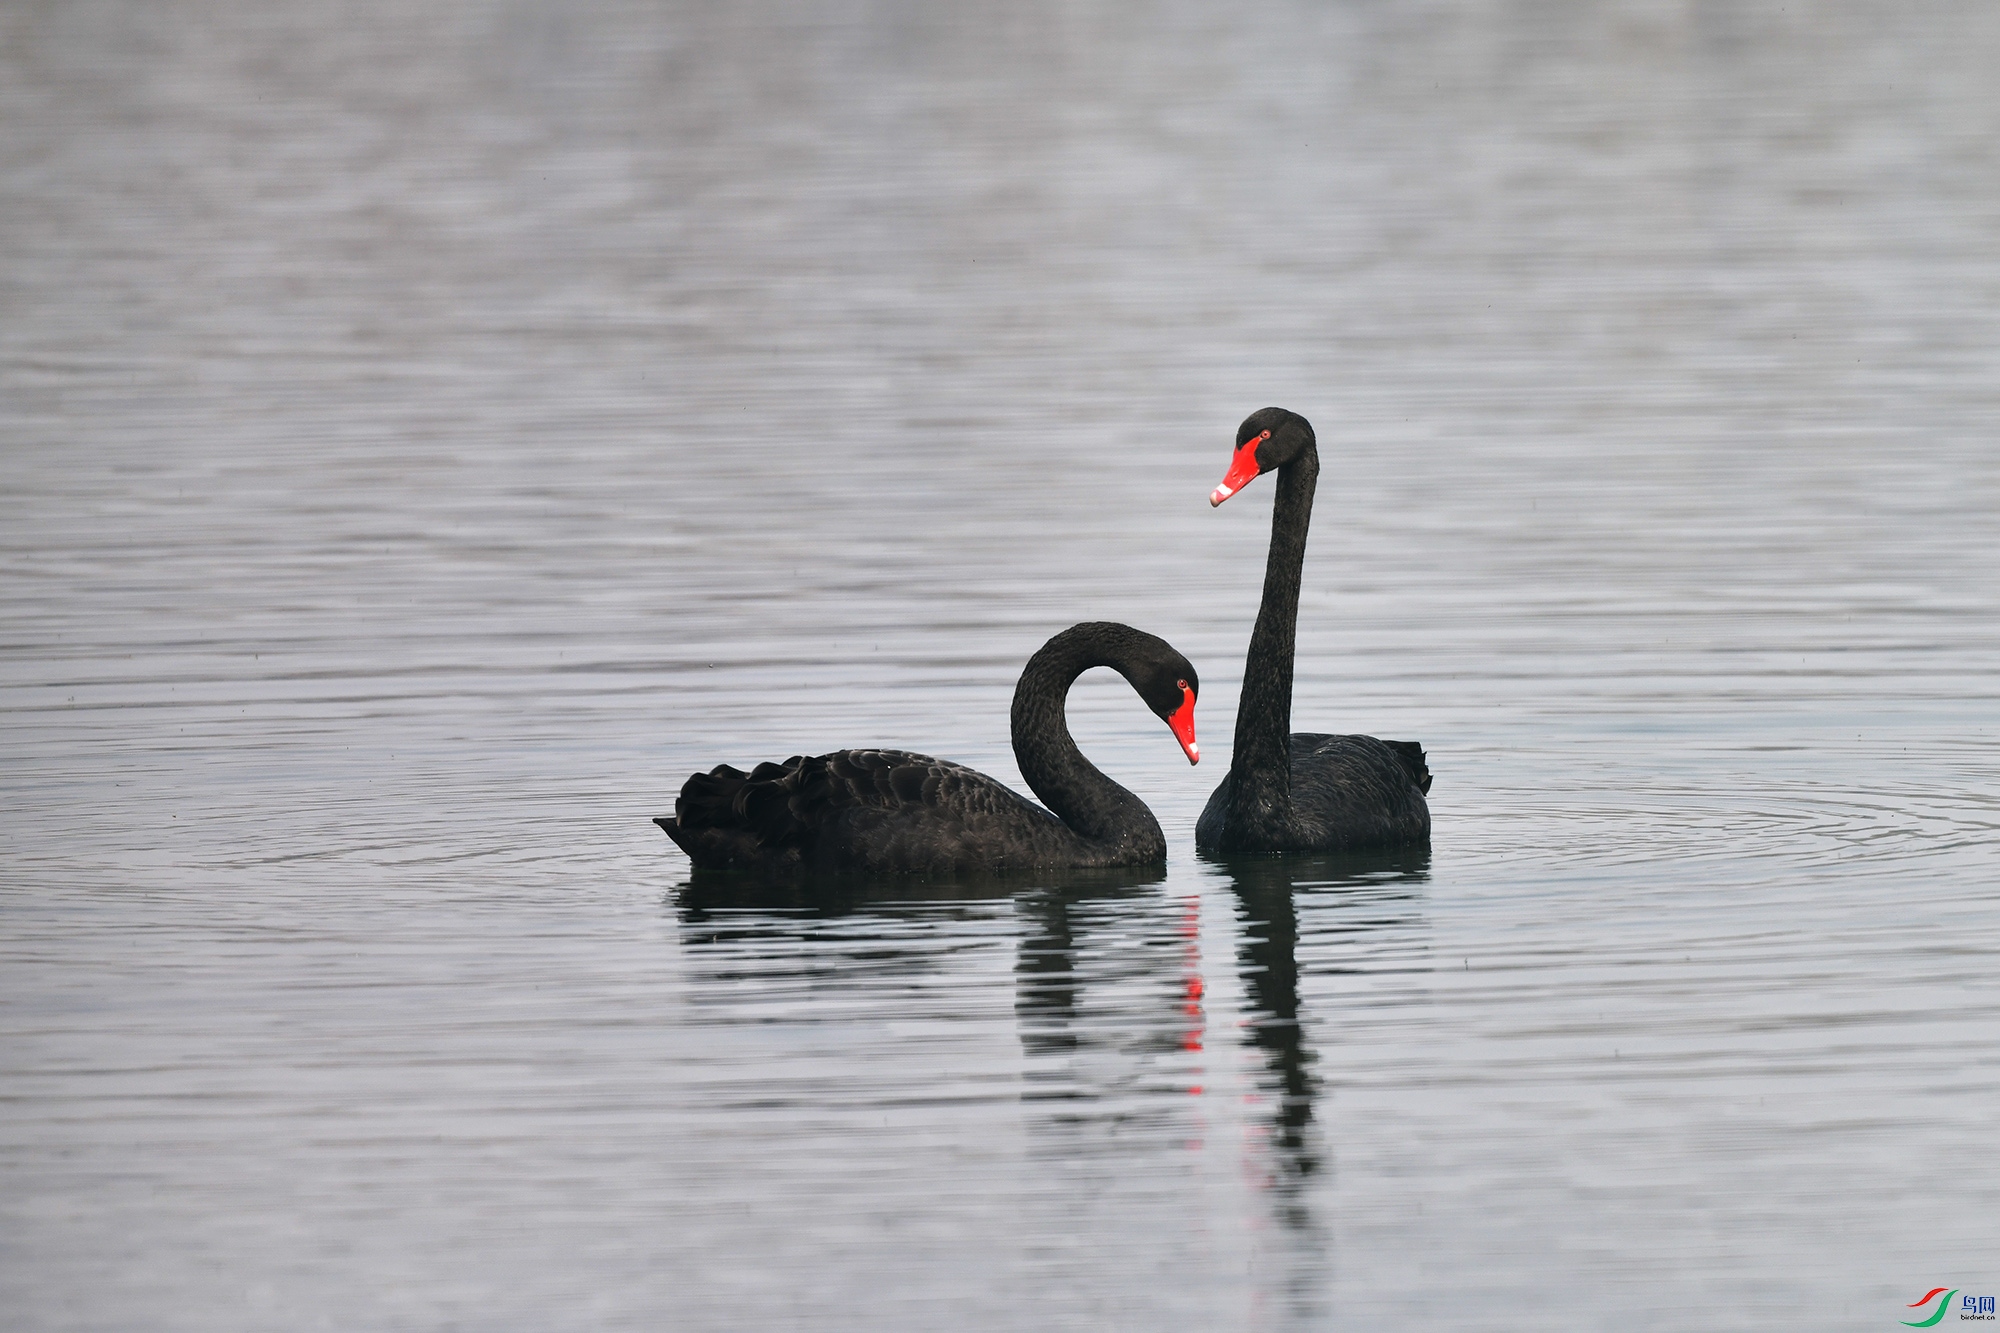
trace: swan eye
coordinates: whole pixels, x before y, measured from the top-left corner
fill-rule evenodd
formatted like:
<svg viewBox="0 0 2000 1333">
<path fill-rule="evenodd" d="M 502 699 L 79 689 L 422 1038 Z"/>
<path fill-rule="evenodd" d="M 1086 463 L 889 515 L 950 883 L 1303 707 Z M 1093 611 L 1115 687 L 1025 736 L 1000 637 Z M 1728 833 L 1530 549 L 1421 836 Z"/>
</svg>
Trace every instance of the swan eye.
<svg viewBox="0 0 2000 1333">
<path fill-rule="evenodd" d="M 1184 693 L 1189 689 L 1186 679 L 1178 679 L 1176 682 L 1177 685 Z"/>
</svg>

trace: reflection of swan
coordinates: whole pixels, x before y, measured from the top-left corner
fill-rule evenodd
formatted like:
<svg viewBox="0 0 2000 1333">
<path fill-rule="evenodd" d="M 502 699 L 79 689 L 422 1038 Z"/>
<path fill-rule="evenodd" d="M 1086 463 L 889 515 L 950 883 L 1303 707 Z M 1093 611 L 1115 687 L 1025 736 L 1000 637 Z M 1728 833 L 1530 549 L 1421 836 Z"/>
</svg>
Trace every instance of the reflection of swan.
<svg viewBox="0 0 2000 1333">
<path fill-rule="evenodd" d="M 1246 659 L 1230 772 L 1215 791 L 1196 824 L 1196 848 L 1203 853 L 1314 852 L 1420 843 L 1429 837 L 1430 819 L 1425 799 L 1431 779 L 1420 744 L 1380 740 L 1372 736 L 1292 733 L 1291 724 L 1297 614 L 1306 541 L 1319 462 L 1312 428 L 1303 417 L 1283 409 L 1267 407 L 1241 423 L 1231 468 L 1210 499 L 1217 505 L 1263 472 L 1279 471 L 1263 597 Z"/>
<path fill-rule="evenodd" d="M 1085 1124 L 1123 1124 L 1135 1111 L 1129 1097 L 1191 1092 L 1184 1079 L 1191 967 L 1199 965 L 1186 948 L 1161 947 L 1184 939 L 1194 901 L 1164 897 L 1162 870 L 1146 867 L 1049 871 L 1027 881 L 997 877 L 936 881 L 855 877 L 769 880 L 697 870 L 675 895 L 681 940 L 696 979 L 695 1002 L 737 1010 L 768 996 L 869 987 L 885 975 L 910 979 L 956 972 L 968 948 L 997 943 L 991 926 L 1013 919 L 1015 1017 L 1024 1058 L 1022 1100 L 1061 1105 L 1034 1123 L 1066 1134 Z M 878 991 L 869 997 L 899 1019 L 947 1018 L 956 1025 L 968 1018 L 966 993 L 956 987 L 891 999 Z M 800 1024 L 820 1021 L 819 1010 L 791 1011 Z M 928 1083 L 929 1066 L 911 1066 L 910 1077 Z M 939 999 L 937 1010 L 922 1007 L 923 994 Z"/>
<path fill-rule="evenodd" d="M 1060 891 L 1042 891 L 1022 897 L 1018 905 L 1028 929 L 1021 939 L 1016 970 L 1016 1009 L 1023 1051 L 1030 1057 L 1072 1051 L 1081 1044 L 1076 1028 L 1082 983 L 1077 976 L 1076 924 L 1071 911 L 1076 895 Z M 1031 1066 L 1030 1078 L 1037 1076 Z"/>
<path fill-rule="evenodd" d="M 1150 709 L 1169 724 L 1190 759 L 1197 762 L 1193 717 L 1199 681 L 1190 663 L 1166 641 L 1118 623 L 1077 624 L 1050 639 L 1025 665 L 1012 702 L 1012 738 L 1019 771 L 1049 809 L 1040 808 L 997 780 L 956 763 L 896 750 L 857 749 L 760 765 L 748 774 L 726 765 L 686 779 L 672 815 L 655 820 L 699 868 L 769 872 L 961 874 L 1071 867 L 1156 866 L 1166 862 L 1166 843 L 1159 823 L 1143 802 L 1083 758 L 1065 723 L 1065 698 L 1083 671 L 1105 665 L 1123 674 Z"/>
<path fill-rule="evenodd" d="M 1188 952 L 1163 946 L 1182 935 L 1192 901 L 1167 898 L 1159 891 L 1159 873 L 1122 885 L 1069 882 L 1021 896 L 1016 901 L 1025 925 L 1015 972 L 1021 1048 L 1027 1059 L 1025 1101 L 1101 1102 L 1101 1106 L 1068 1106 L 1049 1122 L 1073 1126 L 1095 1120 L 1125 1121 L 1134 1111 L 1126 1095 L 1190 1091 L 1181 1052 L 1187 1049 Z"/>
<path fill-rule="evenodd" d="M 791 878 L 758 878 L 696 869 L 676 895 L 684 920 L 691 924 L 706 921 L 712 912 L 739 910 L 810 912 L 822 917 L 842 916 L 876 906 L 945 902 L 1002 901 L 1019 891 L 1020 883 L 991 876 L 933 880 L 846 877 L 817 879 Z"/>
<path fill-rule="evenodd" d="M 848 877 L 767 879 L 696 870 L 674 895 L 685 945 L 701 948 L 759 942 L 772 946 L 771 958 L 805 958 L 797 950 L 829 942 L 860 943 L 871 962 L 893 957 L 899 950 L 881 945 L 914 940 L 909 928 L 930 921 L 948 929 L 949 923 L 1005 915 L 1008 903 L 1019 901 L 1039 927 L 1047 921 L 1045 911 L 1035 905 L 1045 900 L 1067 903 L 1087 897 L 1112 897 L 1161 880 L 1163 872 L 1153 868 L 1049 871 L 1029 881 L 1038 887 L 1024 893 L 1021 879 L 990 876 L 936 880 Z M 1073 965 L 1059 949 L 1046 952 L 1065 969 Z M 1023 955 L 1038 951 L 1031 936 L 1023 941 Z M 930 956 L 929 948 L 909 950 L 911 957 Z M 856 957 L 857 970 L 867 970 Z"/>
<path fill-rule="evenodd" d="M 1369 931 L 1391 923 L 1378 911 L 1384 899 L 1410 896 L 1403 888 L 1427 881 L 1430 853 L 1426 847 L 1296 858 L 1241 858 L 1225 864 L 1243 912 L 1244 931 L 1239 951 L 1242 978 L 1251 1011 L 1250 1040 L 1263 1054 L 1276 1105 L 1272 1117 L 1273 1181 L 1281 1218 L 1293 1229 L 1308 1230 L 1312 1224 L 1303 1186 L 1322 1166 L 1312 1127 L 1318 1082 L 1311 1069 L 1318 1055 L 1306 1044 L 1300 1014 L 1300 902 L 1302 895 L 1315 917 L 1328 908 L 1341 912 L 1348 931 Z M 1350 916 L 1348 908 L 1364 909 L 1366 916 Z"/>
</svg>

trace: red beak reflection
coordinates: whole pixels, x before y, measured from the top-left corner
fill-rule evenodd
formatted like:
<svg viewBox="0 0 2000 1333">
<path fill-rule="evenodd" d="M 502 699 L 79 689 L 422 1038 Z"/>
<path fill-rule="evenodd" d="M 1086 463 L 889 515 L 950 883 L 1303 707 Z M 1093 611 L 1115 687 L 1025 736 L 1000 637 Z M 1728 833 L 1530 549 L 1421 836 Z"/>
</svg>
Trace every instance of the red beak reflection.
<svg viewBox="0 0 2000 1333">
<path fill-rule="evenodd" d="M 1194 692 L 1184 688 L 1184 699 L 1182 705 L 1168 717 L 1168 723 L 1192 764 L 1199 764 L 1199 751 L 1195 733 L 1194 711 L 1196 699 Z"/>
<path fill-rule="evenodd" d="M 1223 481 L 1211 494 L 1211 506 L 1218 506 L 1260 474 L 1257 459 L 1257 446 L 1269 438 L 1270 432 L 1266 431 L 1238 447 Z"/>
</svg>

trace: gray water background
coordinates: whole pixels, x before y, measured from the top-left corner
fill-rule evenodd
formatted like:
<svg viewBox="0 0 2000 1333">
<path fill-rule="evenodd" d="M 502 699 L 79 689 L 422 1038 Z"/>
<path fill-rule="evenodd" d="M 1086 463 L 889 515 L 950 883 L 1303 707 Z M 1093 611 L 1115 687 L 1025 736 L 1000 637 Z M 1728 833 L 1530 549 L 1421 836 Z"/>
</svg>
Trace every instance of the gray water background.
<svg viewBox="0 0 2000 1333">
<path fill-rule="evenodd" d="M 2000 1288 L 2000 451 L 2000 8 L 1981 3 L 713 4 L 73 3 L 0 8 L 0 887 L 0 1306 L 20 1329 L 1889 1328 L 1930 1287 Z M 1012 678 L 1047 634 L 1098 617 L 1162 633 L 1202 668 L 1199 770 L 1109 672 L 1079 682 L 1070 712 L 1085 750 L 1153 804 L 1174 848 L 1167 872 L 1121 884 L 860 893 L 802 906 L 688 887 L 687 863 L 650 823 L 691 770 L 874 742 L 954 757 L 1017 783 L 1005 725 Z M 1192 818 L 1223 771 L 1268 530 L 1269 483 L 1210 511 L 1236 421 L 1270 402 L 1311 418 L 1325 459 L 1301 612 L 1296 723 L 1423 741 L 1436 777 L 1432 851 L 1397 863 L 1212 866 L 1192 856 Z"/>
</svg>

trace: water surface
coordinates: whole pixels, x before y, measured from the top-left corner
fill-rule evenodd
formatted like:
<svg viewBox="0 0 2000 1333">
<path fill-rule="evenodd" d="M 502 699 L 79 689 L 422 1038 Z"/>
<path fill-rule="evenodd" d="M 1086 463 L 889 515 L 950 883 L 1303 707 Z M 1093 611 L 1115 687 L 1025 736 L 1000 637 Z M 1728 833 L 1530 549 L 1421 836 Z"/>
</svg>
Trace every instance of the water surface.
<svg viewBox="0 0 2000 1333">
<path fill-rule="evenodd" d="M 0 1301 L 20 1328 L 1157 1328 L 1888 1327 L 1923 1290 L 1999 1286 L 2000 860 L 2000 11 L 1983 5 L 1415 4 L 1192 6 L 296 4 L 18 4 L 0 15 L 0 820 Z M 1175 852 L 1164 873 L 1006 885 L 774 895 L 699 883 L 651 822 L 691 770 L 866 743 L 919 749 L 1017 781 L 1005 725 L 1014 674 L 1056 629 L 1105 617 L 1167 636 L 1202 668 L 1200 769 L 1107 672 L 1080 682 L 1070 712 L 1085 750 L 1154 805 Z M 1192 820 L 1223 771 L 1268 531 L 1269 485 L 1210 511 L 1236 421 L 1271 402 L 1311 417 L 1325 458 L 1301 612 L 1297 722 L 1424 742 L 1435 774 L 1433 847 L 1397 858 L 1208 864 L 1192 856 Z"/>
</svg>

